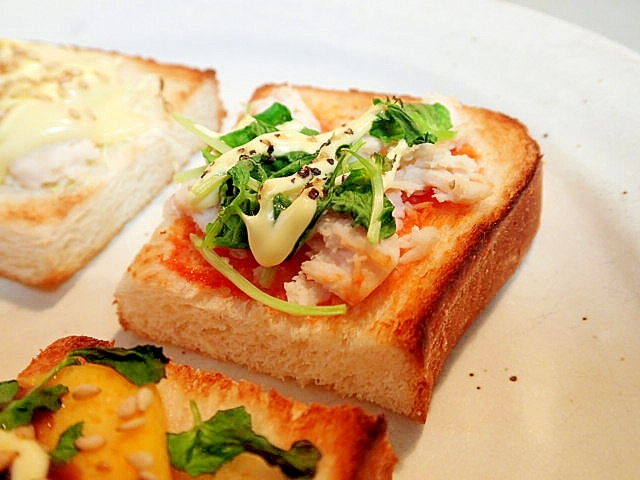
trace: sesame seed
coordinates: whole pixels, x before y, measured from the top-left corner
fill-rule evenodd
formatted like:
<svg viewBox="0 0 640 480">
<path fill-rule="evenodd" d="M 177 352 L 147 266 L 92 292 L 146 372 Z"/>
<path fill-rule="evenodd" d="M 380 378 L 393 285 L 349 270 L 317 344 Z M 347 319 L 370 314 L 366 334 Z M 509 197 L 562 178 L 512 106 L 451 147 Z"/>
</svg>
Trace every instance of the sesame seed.
<svg viewBox="0 0 640 480">
<path fill-rule="evenodd" d="M 152 402 L 154 397 L 151 389 L 147 387 L 142 387 L 138 392 L 136 398 L 137 409 L 141 412 L 145 412 L 148 409 Z"/>
<path fill-rule="evenodd" d="M 68 111 L 70 117 L 77 120 L 78 119 L 81 117 L 80 111 L 79 113 L 78 110 L 74 108 L 70 108 Z"/>
<path fill-rule="evenodd" d="M 105 437 L 99 434 L 94 434 L 92 435 L 82 436 L 76 439 L 74 443 L 76 447 L 80 450 L 94 450 L 99 448 L 105 445 L 106 441 Z"/>
<path fill-rule="evenodd" d="M 132 465 L 140 472 L 147 470 L 152 466 L 154 460 L 152 454 L 142 451 L 137 452 L 133 453 L 126 456 L 126 460 Z"/>
<path fill-rule="evenodd" d="M 119 418 L 124 419 L 128 418 L 132 416 L 136 413 L 137 409 L 137 401 L 135 396 L 131 395 L 122 401 L 117 410 L 117 414 Z"/>
<path fill-rule="evenodd" d="M 142 417 L 138 417 L 131 420 L 126 421 L 119 425 L 117 428 L 118 431 L 127 431 L 132 430 L 138 428 L 142 426 L 146 423 L 146 418 Z"/>
<path fill-rule="evenodd" d="M 141 472 L 140 471 L 139 476 L 140 480 L 159 480 L 159 477 L 151 471 L 146 470 Z"/>
<path fill-rule="evenodd" d="M 77 400 L 91 397 L 101 392 L 101 388 L 99 386 L 92 384 L 80 384 L 74 389 L 72 393 L 72 397 Z"/>
</svg>

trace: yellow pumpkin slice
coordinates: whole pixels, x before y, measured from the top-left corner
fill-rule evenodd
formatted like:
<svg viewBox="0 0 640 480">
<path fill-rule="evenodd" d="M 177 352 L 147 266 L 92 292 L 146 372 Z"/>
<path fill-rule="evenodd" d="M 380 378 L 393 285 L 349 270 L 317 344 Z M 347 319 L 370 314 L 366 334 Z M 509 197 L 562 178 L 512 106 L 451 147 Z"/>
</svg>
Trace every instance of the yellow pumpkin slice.
<svg viewBox="0 0 640 480">
<path fill-rule="evenodd" d="M 163 405 L 155 385 L 136 386 L 111 368 L 95 364 L 83 364 L 64 368 L 50 380 L 49 384 L 64 384 L 70 391 L 62 397 L 62 407 L 56 412 L 44 415 L 35 422 L 36 437 L 49 451 L 55 448 L 63 431 L 79 422 L 83 422 L 82 434 L 74 443 L 79 452 L 66 463 L 53 465 L 50 479 L 69 479 L 170 480 L 171 476 L 166 439 L 167 424 Z"/>
</svg>

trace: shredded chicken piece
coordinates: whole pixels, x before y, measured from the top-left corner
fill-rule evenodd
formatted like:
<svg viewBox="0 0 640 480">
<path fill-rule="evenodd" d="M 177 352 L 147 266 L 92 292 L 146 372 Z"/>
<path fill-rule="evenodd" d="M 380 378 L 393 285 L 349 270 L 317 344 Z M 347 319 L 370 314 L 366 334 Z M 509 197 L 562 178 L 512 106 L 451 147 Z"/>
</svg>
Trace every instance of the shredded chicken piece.
<svg viewBox="0 0 640 480">
<path fill-rule="evenodd" d="M 107 168 L 99 163 L 100 150 L 90 139 L 74 139 L 57 143 L 47 144 L 13 161 L 8 168 L 8 174 L 5 180 L 6 185 L 32 190 L 62 185 L 78 181 L 86 181 L 90 177 L 103 175 Z"/>
<path fill-rule="evenodd" d="M 422 144 L 413 148 L 404 156 L 402 163 L 390 188 L 405 191 L 410 195 L 414 192 L 424 190 L 427 186 L 435 189 L 434 198 L 440 202 L 449 201 L 456 203 L 473 203 L 483 199 L 489 195 L 492 189 L 492 185 L 488 178 L 480 172 L 476 161 L 467 155 L 455 155 L 451 153 L 449 144 Z"/>
<path fill-rule="evenodd" d="M 402 254 L 398 263 L 406 263 L 418 260 L 424 259 L 437 241 L 439 237 L 437 228 L 429 226 L 421 228 L 417 226 L 413 226 L 412 230 L 407 234 L 399 238 L 399 243 Z"/>
<path fill-rule="evenodd" d="M 327 291 L 333 293 L 352 306 L 362 301 L 388 276 L 398 263 L 400 249 L 397 234 L 385 239 L 376 244 L 371 244 L 366 237 L 366 231 L 362 228 L 352 228 L 350 219 L 333 215 L 326 215 L 318 223 L 314 237 L 309 241 L 312 252 L 309 260 L 302 263 L 301 272 L 306 282 L 298 278 L 286 287 L 289 294 L 293 297 L 300 298 L 300 294 L 294 291 L 300 288 L 308 288 L 313 283 L 320 285 Z"/>
<path fill-rule="evenodd" d="M 293 278 L 291 282 L 286 283 L 284 287 L 286 292 L 288 301 L 301 305 L 317 305 L 327 301 L 330 297 L 330 292 L 322 285 L 316 282 L 307 279 L 304 275 L 300 273 Z"/>
</svg>

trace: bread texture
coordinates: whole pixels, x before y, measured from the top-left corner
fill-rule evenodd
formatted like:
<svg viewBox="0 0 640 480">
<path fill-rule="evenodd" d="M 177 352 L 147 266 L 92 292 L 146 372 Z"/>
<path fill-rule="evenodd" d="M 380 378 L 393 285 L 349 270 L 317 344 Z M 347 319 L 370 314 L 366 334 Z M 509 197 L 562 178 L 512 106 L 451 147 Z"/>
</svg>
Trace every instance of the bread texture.
<svg viewBox="0 0 640 480">
<path fill-rule="evenodd" d="M 193 416 L 188 403 L 195 400 L 203 419 L 208 419 L 220 410 L 243 406 L 251 416 L 253 430 L 281 448 L 288 449 L 293 442 L 303 439 L 310 440 L 320 451 L 322 456 L 318 463 L 315 479 L 339 480 L 363 479 L 391 479 L 397 458 L 387 440 L 385 417 L 368 415 L 360 408 L 347 405 L 329 407 L 317 404 L 304 404 L 284 397 L 275 391 L 264 391 L 256 385 L 246 381 L 235 381 L 219 373 L 200 370 L 170 361 L 165 367 L 166 376 L 157 385 L 167 418 L 168 431 L 175 433 L 186 431 L 193 426 Z M 18 376 L 18 380 L 25 389 L 59 362 L 73 349 L 96 347 L 111 347 L 114 343 L 83 336 L 72 336 L 56 340 L 39 354 Z M 215 478 L 285 478 L 277 468 L 270 467 L 259 459 L 248 456 L 239 461 L 234 460 L 233 472 L 225 467 L 215 474 Z M 172 477 L 178 479 L 194 478 L 173 468 Z"/>
<path fill-rule="evenodd" d="M 424 423 L 434 388 L 449 354 L 466 331 L 521 263 L 539 227 L 542 189 L 542 166 L 540 149 L 521 122 L 500 113 L 452 102 L 450 108 L 456 120 L 453 127 L 472 150 L 481 170 L 492 185 L 490 193 L 477 202 L 460 207 L 429 206 L 428 223 L 439 230 L 438 239 L 425 254 L 413 260 L 399 263 L 387 278 L 364 300 L 350 307 L 345 315 L 302 317 L 280 313 L 226 287 L 206 283 L 206 267 L 197 260 L 187 239 L 193 228 L 183 219 L 169 216 L 130 265 L 115 293 L 121 326 L 151 340 L 176 345 L 277 377 L 294 379 L 302 385 L 311 384 L 326 386 L 339 394 L 365 400 Z M 331 129 L 363 113 L 371 104 L 372 99 L 392 96 L 354 90 L 338 91 L 295 85 L 296 92 L 319 121 L 322 130 Z M 272 96 L 281 85 L 266 85 L 256 90 L 252 102 Z M 404 96 L 403 101 L 417 101 L 415 97 Z"/>
<path fill-rule="evenodd" d="M 24 41 L 0 40 L 0 136 L 4 144 L 0 149 L 0 275 L 28 285 L 48 289 L 57 287 L 84 266 L 118 234 L 126 222 L 133 217 L 171 181 L 172 177 L 202 145 L 198 139 L 184 130 L 171 115 L 177 110 L 212 128 L 218 128 L 225 113 L 218 95 L 216 72 L 169 64 L 116 52 Z"/>
</svg>

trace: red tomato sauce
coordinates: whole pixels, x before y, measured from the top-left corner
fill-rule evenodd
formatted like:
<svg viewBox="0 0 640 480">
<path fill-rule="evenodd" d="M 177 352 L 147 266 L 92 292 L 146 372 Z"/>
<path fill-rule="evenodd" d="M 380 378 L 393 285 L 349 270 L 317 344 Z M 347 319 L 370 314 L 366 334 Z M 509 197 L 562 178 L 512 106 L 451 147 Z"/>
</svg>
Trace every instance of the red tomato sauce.
<svg viewBox="0 0 640 480">
<path fill-rule="evenodd" d="M 402 198 L 404 203 L 409 203 L 412 207 L 405 210 L 405 218 L 403 218 L 402 227 L 398 233 L 402 235 L 409 232 L 413 226 L 420 226 L 431 225 L 438 227 L 448 223 L 454 222 L 456 218 L 465 214 L 474 206 L 466 204 L 458 204 L 450 202 L 439 202 L 434 196 L 434 188 L 428 189 L 414 193 L 410 196 L 403 194 Z M 477 159 L 479 155 L 475 149 L 469 144 L 454 147 L 450 152 L 454 155 L 467 155 L 472 158 Z"/>
<path fill-rule="evenodd" d="M 170 256 L 164 259 L 165 265 L 183 278 L 190 282 L 195 282 L 213 288 L 228 288 L 237 294 L 241 291 L 208 263 L 193 246 L 190 238 L 191 234 L 202 236 L 198 226 L 190 219 L 183 217 L 175 222 L 167 232 L 168 239 L 174 246 Z M 259 266 L 249 249 L 232 249 L 218 246 L 214 251 L 219 255 L 228 259 L 231 266 L 263 291 L 278 298 L 285 299 L 284 284 L 292 279 L 300 271 L 300 265 L 306 258 L 304 248 L 295 255 L 264 275 L 269 281 L 269 285 L 260 285 L 255 278 L 254 272 Z"/>
</svg>

